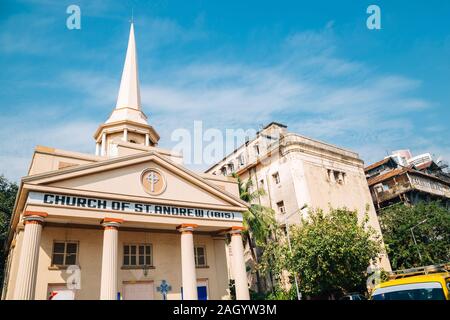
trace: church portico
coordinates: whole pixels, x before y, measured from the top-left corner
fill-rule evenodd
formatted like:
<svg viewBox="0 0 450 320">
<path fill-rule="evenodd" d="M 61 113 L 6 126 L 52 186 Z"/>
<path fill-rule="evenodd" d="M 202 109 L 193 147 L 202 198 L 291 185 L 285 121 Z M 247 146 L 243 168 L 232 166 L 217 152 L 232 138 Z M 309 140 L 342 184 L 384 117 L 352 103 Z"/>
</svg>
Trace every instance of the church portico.
<svg viewBox="0 0 450 320">
<path fill-rule="evenodd" d="M 201 227 L 193 224 L 165 225 L 160 229 L 155 229 L 155 224 L 148 224 L 149 228 L 132 228 L 132 222 L 116 218 L 98 219 L 95 225 L 89 219 L 85 225 L 76 217 L 72 219 L 57 217 L 50 214 L 44 219 L 40 240 L 41 248 L 33 259 L 39 263 L 36 269 L 37 278 L 35 284 L 29 282 L 29 290 L 36 290 L 33 299 L 47 299 L 53 287 L 65 287 L 70 276 L 67 264 L 58 265 L 56 245 L 61 243 L 76 244 L 76 260 L 72 261 L 79 269 L 79 289 L 73 289 L 75 299 L 117 299 L 117 293 L 124 299 L 128 299 L 123 288 L 142 283 L 152 284 L 152 292 L 148 292 L 147 298 L 163 299 L 163 296 L 157 293 L 156 289 L 164 280 L 173 288 L 167 295 L 167 299 L 197 299 L 197 286 L 206 284 L 207 299 L 221 299 L 227 297 L 228 281 L 231 270 L 227 267 L 226 246 L 226 235 L 232 228 L 223 229 L 222 224 L 213 231 L 211 226 Z M 17 287 L 9 289 L 8 295 L 17 299 L 27 299 L 32 297 L 26 296 L 18 296 Z M 15 245 L 22 252 L 28 241 L 26 236 Z"/>
<path fill-rule="evenodd" d="M 230 260 L 237 267 L 241 262 L 236 255 L 227 258 L 226 237 L 229 232 L 234 233 L 242 227 L 242 214 L 238 211 L 224 211 L 225 205 L 215 206 L 203 203 L 189 204 L 193 207 L 182 206 L 177 202 L 154 203 L 145 197 L 108 195 L 95 191 L 84 191 L 85 196 L 64 193 L 68 190 L 56 186 L 50 187 L 40 186 L 38 180 L 28 182 L 26 189 L 28 196 L 24 206 L 24 212 L 39 212 L 46 213 L 40 224 L 44 226 L 41 238 L 42 247 L 40 253 L 33 258 L 40 262 L 36 273 L 43 275 L 37 282 L 35 299 L 48 299 L 49 288 L 64 286 L 69 276 L 66 264 L 58 265 L 54 264 L 55 243 L 75 244 L 77 260 L 71 261 L 80 268 L 80 289 L 73 290 L 75 299 L 117 299 L 118 293 L 123 300 L 127 298 L 124 287 L 129 291 L 133 284 L 138 285 L 142 283 L 149 287 L 148 298 L 163 299 L 154 289 L 164 280 L 171 285 L 173 291 L 166 294 L 168 299 L 198 299 L 197 287 L 205 288 L 207 297 L 215 299 L 226 298 L 229 278 L 233 276 L 229 267 L 224 268 Z M 27 247 L 26 236 L 18 246 Z M 17 292 L 14 292 L 16 299 L 25 299 L 30 296 L 16 296 Z M 248 292 L 246 276 L 242 285 Z M 241 274 L 245 274 L 245 266 L 243 265 Z M 243 208 L 231 206 L 234 210 Z M 139 254 L 139 250 L 144 250 L 144 254 Z M 237 289 L 241 286 L 237 280 Z M 34 284 L 30 283 L 30 291 Z"/>
<path fill-rule="evenodd" d="M 228 285 L 230 279 L 235 279 L 238 299 L 249 299 L 242 246 L 240 232 L 243 227 L 242 213 L 249 208 L 240 198 L 236 179 L 195 173 L 182 165 L 182 156 L 157 147 L 160 136 L 147 122 L 147 117 L 141 109 L 134 30 L 132 25 L 117 104 L 107 121 L 100 125 L 94 136 L 96 155 L 91 155 L 39 146 L 35 150 L 27 177 L 22 178 L 11 222 L 11 228 L 8 238 L 8 259 L 3 296 L 7 299 L 101 299 L 105 300 L 128 299 L 227 299 L 230 295 Z"/>
</svg>

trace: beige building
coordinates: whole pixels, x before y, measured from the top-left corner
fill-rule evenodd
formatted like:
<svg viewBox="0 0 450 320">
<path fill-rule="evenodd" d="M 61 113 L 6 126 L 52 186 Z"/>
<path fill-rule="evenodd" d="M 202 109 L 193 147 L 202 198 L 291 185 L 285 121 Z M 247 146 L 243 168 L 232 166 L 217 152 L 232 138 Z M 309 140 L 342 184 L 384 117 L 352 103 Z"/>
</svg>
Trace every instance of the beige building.
<svg viewBox="0 0 450 320">
<path fill-rule="evenodd" d="M 218 176 L 228 176 L 235 171 L 244 182 L 251 178 L 254 189 L 264 189 L 266 194 L 258 198 L 259 204 L 272 208 L 276 213 L 277 220 L 282 224 L 296 224 L 300 222 L 301 216 L 305 217 L 309 209 L 321 208 L 326 211 L 331 207 L 336 208 L 345 207 L 352 210 L 357 210 L 362 218 L 368 207 L 369 223 L 381 237 L 381 231 L 369 190 L 364 171 L 364 164 L 357 153 L 293 133 L 287 131 L 287 127 L 282 124 L 272 122 L 257 133 L 254 139 L 250 140 L 210 168 L 205 172 Z M 386 255 L 381 255 L 379 265 L 387 271 L 391 270 L 390 264 Z"/>
<path fill-rule="evenodd" d="M 84 154 L 40 146 L 36 147 L 27 176 L 22 178 L 9 233 L 6 275 L 2 299 L 151 299 L 227 299 L 229 279 L 235 279 L 237 299 L 249 299 L 241 234 L 242 226 L 242 213 L 248 206 L 239 199 L 237 183 L 231 178 L 191 172 L 182 166 L 182 157 L 157 147 L 159 136 L 141 109 L 134 31 L 132 25 L 116 108 L 108 119 L 95 133 L 96 155 Z M 225 244 L 229 234 L 230 246 Z"/>
</svg>

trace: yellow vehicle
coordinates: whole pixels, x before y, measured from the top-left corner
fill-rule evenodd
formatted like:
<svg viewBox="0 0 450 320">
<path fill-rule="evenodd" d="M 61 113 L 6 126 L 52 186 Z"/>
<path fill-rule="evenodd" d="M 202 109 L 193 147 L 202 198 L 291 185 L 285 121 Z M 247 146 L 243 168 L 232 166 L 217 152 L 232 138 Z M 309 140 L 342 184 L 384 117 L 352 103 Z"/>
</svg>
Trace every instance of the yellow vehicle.
<svg viewBox="0 0 450 320">
<path fill-rule="evenodd" d="M 389 280 L 378 285 L 372 293 L 371 300 L 450 300 L 450 264 L 443 264 L 397 271 L 390 274 Z"/>
</svg>

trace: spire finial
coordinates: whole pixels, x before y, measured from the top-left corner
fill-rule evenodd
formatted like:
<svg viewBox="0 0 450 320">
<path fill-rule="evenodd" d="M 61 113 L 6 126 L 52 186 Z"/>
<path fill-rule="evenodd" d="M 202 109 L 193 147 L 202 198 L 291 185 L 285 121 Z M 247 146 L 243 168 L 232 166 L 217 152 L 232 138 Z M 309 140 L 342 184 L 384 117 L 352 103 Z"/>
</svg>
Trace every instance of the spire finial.
<svg viewBox="0 0 450 320">
<path fill-rule="evenodd" d="M 132 5 L 131 12 L 131 22 L 133 25 L 134 21 L 134 8 Z"/>
</svg>

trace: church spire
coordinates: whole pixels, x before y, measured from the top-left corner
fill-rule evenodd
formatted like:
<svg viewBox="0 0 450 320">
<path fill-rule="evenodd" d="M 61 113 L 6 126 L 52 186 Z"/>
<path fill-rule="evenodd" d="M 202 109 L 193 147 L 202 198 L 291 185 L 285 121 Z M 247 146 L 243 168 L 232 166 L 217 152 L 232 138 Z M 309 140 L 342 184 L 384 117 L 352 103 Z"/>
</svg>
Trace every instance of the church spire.
<svg viewBox="0 0 450 320">
<path fill-rule="evenodd" d="M 111 115 L 106 122 L 107 124 L 120 121 L 132 121 L 148 125 L 146 116 L 142 111 L 141 106 L 140 87 L 139 83 L 138 70 L 136 46 L 134 32 L 134 24 L 132 21 L 131 23 L 128 44 L 121 80 L 116 106 Z"/>
<path fill-rule="evenodd" d="M 138 72 L 137 59 L 135 38 L 134 33 L 134 25 L 132 21 L 131 23 L 129 38 L 127 51 L 120 86 L 119 93 L 117 101 L 116 108 L 132 108 L 137 110 L 141 110 L 141 105 L 140 90 Z"/>
<path fill-rule="evenodd" d="M 96 154 L 103 156 L 118 156 L 118 145 L 131 143 L 139 145 L 150 146 L 156 146 L 159 139 L 159 135 L 147 121 L 147 117 L 142 110 L 139 83 L 136 47 L 134 32 L 134 24 L 132 20 L 131 24 L 128 45 L 116 106 L 106 122 L 100 125 L 93 136 L 96 141 Z"/>
</svg>

